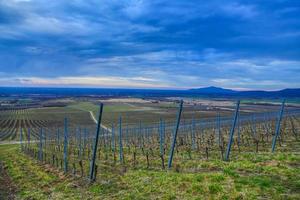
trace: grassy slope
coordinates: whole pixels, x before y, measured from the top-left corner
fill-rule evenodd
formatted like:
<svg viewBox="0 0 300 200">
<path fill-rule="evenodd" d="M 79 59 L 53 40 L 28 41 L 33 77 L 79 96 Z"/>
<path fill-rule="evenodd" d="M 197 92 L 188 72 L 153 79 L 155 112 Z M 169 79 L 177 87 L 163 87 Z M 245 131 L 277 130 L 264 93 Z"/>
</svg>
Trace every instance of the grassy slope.
<svg viewBox="0 0 300 200">
<path fill-rule="evenodd" d="M 149 112 L 152 109 L 149 107 L 142 107 L 136 106 L 132 104 L 122 103 L 106 103 L 104 107 L 103 115 L 103 119 L 102 123 L 103 123 L 107 126 L 111 125 L 112 122 L 117 123 L 118 121 L 119 116 L 123 116 L 123 122 L 127 123 L 128 122 L 134 122 L 138 120 L 136 119 L 141 119 L 140 117 L 141 113 L 144 117 L 145 112 L 147 112 L 148 110 L 148 114 L 152 114 Z M 80 110 L 88 112 L 91 111 L 93 112 L 94 116 L 98 116 L 99 108 L 100 107 L 90 102 L 77 102 L 79 103 L 72 104 L 67 107 L 68 108 Z"/>
<path fill-rule="evenodd" d="M 226 163 L 218 160 L 212 161 L 203 160 L 199 165 L 201 172 L 195 173 L 180 173 L 173 171 L 162 171 L 142 169 L 136 170 L 129 170 L 125 173 L 121 171 L 107 172 L 100 168 L 100 172 L 97 183 L 89 186 L 86 181 L 81 180 L 77 178 L 66 177 L 61 173 L 45 165 L 40 164 L 25 155 L 20 153 L 17 146 L 12 145 L 8 146 L 0 146 L 0 160 L 4 162 L 7 168 L 9 174 L 19 190 L 17 196 L 22 199 L 133 199 L 255 199 L 259 198 L 274 199 L 300 199 L 300 167 L 299 169 L 300 158 L 299 154 L 282 153 L 278 153 L 274 155 L 252 154 L 246 154 L 237 161 Z"/>
<path fill-rule="evenodd" d="M 169 103 L 156 104 L 146 103 L 125 103 L 120 102 L 116 103 L 105 103 L 104 106 L 103 119 L 102 123 L 107 126 L 110 126 L 112 122 L 117 123 L 120 116 L 122 116 L 122 120 L 123 124 L 133 124 L 137 125 L 140 120 L 144 123 L 155 123 L 159 122 L 159 119 L 162 118 L 166 120 L 174 120 L 176 116 L 177 110 L 177 104 Z M 80 110 L 83 111 L 92 111 L 95 117 L 97 116 L 99 111 L 99 106 L 96 105 L 90 102 L 78 102 L 67 106 L 67 108 Z M 191 118 L 194 112 L 191 113 L 185 110 L 183 117 Z"/>
<path fill-rule="evenodd" d="M 121 104 L 109 105 L 105 105 L 104 110 L 104 112 L 121 112 L 132 111 L 138 108 L 132 106 L 129 104 L 119 103 Z M 90 102 L 81 102 L 73 104 L 72 104 L 67 107 L 72 108 L 85 111 L 91 111 L 95 114 L 97 114 L 99 110 L 99 106 L 96 105 Z"/>
</svg>

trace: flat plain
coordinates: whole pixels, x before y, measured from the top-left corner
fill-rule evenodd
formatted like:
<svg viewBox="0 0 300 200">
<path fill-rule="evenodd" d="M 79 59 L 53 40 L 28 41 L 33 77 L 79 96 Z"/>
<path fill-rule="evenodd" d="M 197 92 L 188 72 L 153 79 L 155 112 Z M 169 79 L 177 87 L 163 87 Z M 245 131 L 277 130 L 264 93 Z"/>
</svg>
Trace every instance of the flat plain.
<svg viewBox="0 0 300 200">
<path fill-rule="evenodd" d="M 281 122 L 280 135 L 275 152 L 271 154 L 271 144 L 275 133 L 277 116 L 280 110 L 280 102 L 271 103 L 248 101 L 241 104 L 239 117 L 246 119 L 236 128 L 229 161 L 223 161 L 228 142 L 231 124 L 235 109 L 235 100 L 219 99 L 211 101 L 204 99 L 185 99 L 172 168 L 167 167 L 172 141 L 173 128 L 168 128 L 167 124 L 175 125 L 179 102 L 176 98 L 163 100 L 130 98 L 98 100 L 92 99 L 72 99 L 44 100 L 37 107 L 2 110 L 0 114 L 0 125 L 1 135 L 0 156 L 1 166 L 0 193 L 4 198 L 29 199 L 296 199 L 300 199 L 299 152 L 300 148 L 299 133 L 300 120 L 298 115 L 293 113 L 297 106 L 287 104 L 285 111 L 286 115 Z M 98 119 L 100 101 L 104 103 L 102 126 L 110 128 L 103 130 L 97 153 L 97 174 L 92 184 L 89 178 L 91 155 L 96 129 L 96 124 L 94 118 Z M 69 137 L 68 150 L 68 172 L 63 171 L 63 144 L 64 119 L 68 119 Z M 218 114 L 224 119 L 224 125 L 220 127 L 221 137 L 218 138 L 217 119 Z M 120 116 L 122 120 L 123 145 L 121 150 L 119 131 Z M 165 125 L 164 139 L 161 150 L 161 125 Z M 269 119 L 262 118 L 260 113 L 269 113 Z M 42 143 L 43 158 L 38 157 Z M 88 130 L 87 136 L 83 136 L 83 129 Z M 112 136 L 112 127 L 115 127 L 115 137 Z M 197 125 L 193 128 L 191 119 Z M 205 127 L 205 123 L 214 125 Z M 29 132 L 31 139 L 29 144 L 28 138 Z M 229 123 L 225 123 L 226 119 L 230 119 Z M 41 127 L 43 132 L 41 142 Z M 136 131 L 141 126 L 140 132 Z"/>
</svg>

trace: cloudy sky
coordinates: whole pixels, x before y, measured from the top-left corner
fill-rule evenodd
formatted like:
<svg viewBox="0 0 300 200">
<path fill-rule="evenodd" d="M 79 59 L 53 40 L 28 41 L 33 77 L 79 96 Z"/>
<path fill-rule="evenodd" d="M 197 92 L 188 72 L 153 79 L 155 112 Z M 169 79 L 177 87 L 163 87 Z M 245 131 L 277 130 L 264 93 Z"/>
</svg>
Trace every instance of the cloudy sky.
<svg viewBox="0 0 300 200">
<path fill-rule="evenodd" d="M 253 0 L 249 1 L 217 0 L 204 1 L 186 0 L 53 0 L 0 0 L 0 86 L 89 87 L 136 88 L 165 88 L 180 89 L 211 86 L 211 85 L 244 90 L 255 89 L 275 90 L 275 89 L 300 87 L 300 0 Z"/>
</svg>

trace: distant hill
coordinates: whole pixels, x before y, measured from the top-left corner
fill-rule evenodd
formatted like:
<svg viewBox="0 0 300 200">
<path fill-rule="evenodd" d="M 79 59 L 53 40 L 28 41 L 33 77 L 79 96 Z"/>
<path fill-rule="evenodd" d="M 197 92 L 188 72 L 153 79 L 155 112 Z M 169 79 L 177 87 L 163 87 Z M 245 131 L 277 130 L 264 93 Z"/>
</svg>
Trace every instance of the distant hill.
<svg viewBox="0 0 300 200">
<path fill-rule="evenodd" d="M 250 91 L 239 91 L 228 89 L 218 87 L 210 86 L 212 87 L 197 88 L 188 90 L 189 92 L 197 94 L 210 95 L 214 95 L 214 96 L 218 95 L 227 96 L 246 97 L 255 97 L 259 98 L 272 97 L 276 98 L 277 97 L 296 97 L 300 98 L 300 88 L 291 88 L 275 91 L 265 91 L 261 90 L 257 91 L 256 90 Z"/>
<path fill-rule="evenodd" d="M 212 98 L 217 98 L 221 97 L 228 98 L 300 98 L 300 88 L 290 89 L 286 89 L 275 91 L 239 91 L 217 87 L 212 86 L 210 87 L 198 88 L 194 89 L 182 90 L 169 90 L 147 89 L 128 89 L 106 88 L 38 88 L 10 87 L 0 87 L 0 96 L 31 97 L 47 98 L 66 97 L 79 96 L 77 97 L 88 96 L 115 97 L 122 97 L 127 96 L 142 97 L 193 97 L 198 96 Z"/>
<path fill-rule="evenodd" d="M 284 89 L 277 92 L 284 96 L 287 96 L 300 97 L 300 88 L 293 89 L 287 88 L 289 89 Z"/>
<path fill-rule="evenodd" d="M 189 91 L 198 93 L 209 94 L 234 94 L 238 92 L 230 89 L 226 89 L 219 87 L 210 86 L 210 87 L 199 88 L 195 89 L 190 89 Z"/>
</svg>

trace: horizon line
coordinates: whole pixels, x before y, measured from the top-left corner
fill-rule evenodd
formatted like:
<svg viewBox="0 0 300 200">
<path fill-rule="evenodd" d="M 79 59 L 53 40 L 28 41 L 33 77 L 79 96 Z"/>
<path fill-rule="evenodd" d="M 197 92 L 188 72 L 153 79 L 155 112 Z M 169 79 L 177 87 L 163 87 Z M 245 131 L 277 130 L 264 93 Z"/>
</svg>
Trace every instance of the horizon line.
<svg viewBox="0 0 300 200">
<path fill-rule="evenodd" d="M 0 84 L 0 88 L 19 88 L 19 89 L 23 88 L 48 89 L 101 89 L 124 90 L 157 90 L 166 91 L 170 90 L 175 91 L 185 91 L 201 89 L 210 88 L 215 87 L 213 88 L 218 88 L 227 90 L 231 90 L 239 92 L 255 91 L 274 92 L 289 89 L 300 89 L 300 87 L 290 88 L 284 88 L 271 90 L 263 89 L 259 89 L 237 88 L 229 88 L 214 86 L 191 87 L 189 88 L 170 88 L 172 87 L 166 88 L 149 88 L 135 87 L 137 88 L 131 87 L 124 88 L 120 87 L 95 87 L 75 86 L 66 87 L 54 86 L 7 86 L 1 86 Z"/>
</svg>

